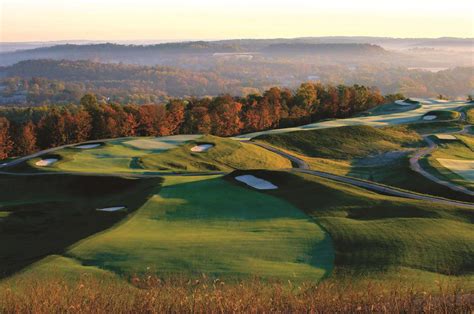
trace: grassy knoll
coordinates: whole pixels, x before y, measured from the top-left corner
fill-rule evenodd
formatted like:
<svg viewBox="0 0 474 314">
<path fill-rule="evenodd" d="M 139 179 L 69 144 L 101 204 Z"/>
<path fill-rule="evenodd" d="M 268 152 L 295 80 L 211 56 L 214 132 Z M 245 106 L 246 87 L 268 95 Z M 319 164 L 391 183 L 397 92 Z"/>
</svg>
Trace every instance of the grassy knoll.
<svg viewBox="0 0 474 314">
<path fill-rule="evenodd" d="M 409 157 L 414 150 L 426 145 L 419 134 L 436 129 L 441 129 L 455 128 L 461 130 L 458 124 L 453 125 L 449 122 L 422 123 L 380 128 L 375 128 L 367 126 L 357 126 L 305 131 L 295 132 L 284 134 L 273 134 L 258 137 L 254 140 L 265 142 L 296 155 L 306 161 L 311 169 L 349 176 L 377 182 L 425 194 L 437 195 L 443 197 L 465 201 L 472 201 L 472 197 L 435 183 L 409 168 Z M 436 123 L 436 127 L 429 126 Z"/>
<path fill-rule="evenodd" d="M 144 273 L 148 271 L 164 276 L 169 275 L 193 276 L 203 273 L 227 278 L 257 276 L 300 280 L 305 279 L 319 279 L 331 272 L 333 255 L 330 239 L 308 216 L 288 203 L 277 198 L 239 187 L 218 178 L 200 177 L 168 177 L 161 190 L 137 211 L 135 215 L 122 224 L 101 234 L 89 238 L 72 247 L 65 255 L 81 261 L 85 265 L 94 266 L 121 274 Z"/>
<path fill-rule="evenodd" d="M 466 121 L 471 124 L 474 124 L 474 105 L 467 106 L 464 111 L 466 115 Z"/>
<path fill-rule="evenodd" d="M 416 133 L 403 128 L 376 128 L 368 126 L 349 126 L 345 127 L 306 131 L 300 131 L 281 134 L 263 135 L 254 139 L 265 142 L 275 146 L 284 148 L 311 157 L 336 159 L 345 160 L 358 157 L 365 157 L 367 155 L 413 147 L 418 147 L 422 145 L 422 138 Z"/>
<path fill-rule="evenodd" d="M 452 207 L 425 202 L 384 196 L 358 188 L 309 175 L 266 171 L 253 171 L 252 173 L 279 186 L 279 190 L 271 190 L 266 193 L 283 198 L 306 212 L 325 228 L 333 240 L 336 253 L 335 264 L 335 274 L 347 272 L 365 273 L 397 273 L 400 267 L 426 272 L 459 275 L 472 275 L 474 271 L 474 231 L 472 224 L 474 217 L 473 211 L 462 207 Z M 238 173 L 228 176 L 229 180 Z"/>
<path fill-rule="evenodd" d="M 474 137 L 471 135 L 463 135 L 459 134 L 455 135 L 458 141 L 445 141 L 437 139 L 433 137 L 431 138 L 437 143 L 438 148 L 431 154 L 420 161 L 425 170 L 442 179 L 454 182 L 454 183 L 470 189 L 474 189 L 474 182 L 462 176 L 452 169 L 448 169 L 441 164 L 438 159 L 448 159 L 463 161 L 470 161 L 474 160 Z"/>
<path fill-rule="evenodd" d="M 432 110 L 434 111 L 430 111 L 423 115 L 423 117 L 430 116 L 435 116 L 437 121 L 445 121 L 459 119 L 460 117 L 460 113 L 456 111 L 450 110 Z"/>
<path fill-rule="evenodd" d="M 454 121 L 439 121 L 433 122 L 425 123 L 427 122 L 411 123 L 402 126 L 409 130 L 414 131 L 422 135 L 437 133 L 447 133 L 458 132 L 462 130 L 464 126 L 460 122 Z"/>
<path fill-rule="evenodd" d="M 134 210 L 145 202 L 152 188 L 159 189 L 160 179 L 135 179 L 104 177 L 56 175 L 48 176 L 33 176 L 29 177 L 1 175 L 0 180 L 0 210 L 3 214 L 0 220 L 0 277 L 8 275 L 25 267 L 49 254 L 62 253 L 66 247 L 84 238 L 111 226 L 125 216 L 127 212 L 105 213 L 96 211 L 97 208 L 116 206 L 126 206 L 129 212 Z"/>
<path fill-rule="evenodd" d="M 391 114 L 397 113 L 401 113 L 417 109 L 421 107 L 420 103 L 415 101 L 410 102 L 404 101 L 411 104 L 412 105 L 401 105 L 394 103 L 390 103 L 381 105 L 355 116 L 373 116 Z"/>
<path fill-rule="evenodd" d="M 16 170 L 30 171 L 34 170 L 103 173 L 135 173 L 203 171 L 230 171 L 236 169 L 255 169 L 260 168 L 271 169 L 290 168 L 291 164 L 287 159 L 259 147 L 253 145 L 232 140 L 213 136 L 194 136 L 190 140 L 177 143 L 169 137 L 161 138 L 159 142 L 150 138 L 132 138 L 116 140 L 104 143 L 101 147 L 83 150 L 75 148 L 67 148 L 57 151 L 52 156 L 42 156 L 42 158 L 54 157 L 59 158 L 60 161 L 48 167 L 39 167 L 35 165 L 41 158 L 35 158 L 28 161 L 26 165 L 19 165 Z M 203 143 L 215 145 L 209 151 L 200 153 L 191 151 L 191 147 Z"/>
<path fill-rule="evenodd" d="M 291 168 L 291 164 L 287 159 L 259 147 L 249 144 L 214 136 L 206 136 L 198 140 L 194 141 L 175 149 L 159 154 L 150 155 L 146 156 L 141 159 L 142 164 L 145 169 L 152 169 L 182 171 L 195 171 L 218 170 L 228 171 L 236 169 L 268 169 Z M 194 153 L 189 150 L 193 147 L 200 144 L 211 144 L 215 146 L 203 153 Z"/>
</svg>

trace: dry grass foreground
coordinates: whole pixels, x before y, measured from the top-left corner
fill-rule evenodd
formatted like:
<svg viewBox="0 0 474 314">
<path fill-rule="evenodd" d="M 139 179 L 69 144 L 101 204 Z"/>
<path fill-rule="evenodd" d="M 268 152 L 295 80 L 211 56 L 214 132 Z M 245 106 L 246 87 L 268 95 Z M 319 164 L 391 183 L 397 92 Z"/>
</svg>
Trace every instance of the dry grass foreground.
<svg viewBox="0 0 474 314">
<path fill-rule="evenodd" d="M 131 278 L 132 284 L 104 281 L 85 276 L 75 283 L 54 279 L 35 281 L 29 281 L 26 289 L 0 288 L 0 312 L 5 313 L 162 313 L 260 313 L 269 312 L 286 313 L 291 312 L 302 313 L 351 312 L 420 313 L 471 313 L 474 309 L 474 294 L 462 290 L 451 284 L 438 283 L 438 287 L 431 293 L 401 284 L 384 285 L 368 282 L 356 287 L 351 284 L 331 283 L 330 280 L 318 285 L 313 283 L 295 285 L 291 282 L 263 282 L 256 279 L 229 284 L 218 280 L 213 281 L 205 278 L 191 280 L 179 279 L 165 282 L 155 277 Z"/>
</svg>

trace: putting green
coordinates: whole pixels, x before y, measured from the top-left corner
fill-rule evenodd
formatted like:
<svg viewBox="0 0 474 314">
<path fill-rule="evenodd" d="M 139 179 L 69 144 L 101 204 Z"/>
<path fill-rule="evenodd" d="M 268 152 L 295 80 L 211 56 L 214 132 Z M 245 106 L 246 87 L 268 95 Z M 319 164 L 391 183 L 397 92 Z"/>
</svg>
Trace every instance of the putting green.
<svg viewBox="0 0 474 314">
<path fill-rule="evenodd" d="M 459 175 L 469 181 L 474 181 L 474 160 L 464 160 L 448 159 L 438 158 L 437 160 L 442 166 Z"/>
<path fill-rule="evenodd" d="M 151 138 L 140 138 L 122 142 L 126 145 L 135 148 L 144 150 L 163 151 L 175 148 L 189 141 L 195 140 L 203 136 L 201 135 L 178 135 L 174 136 L 170 136 Z"/>
<path fill-rule="evenodd" d="M 240 278 L 254 275 L 269 278 L 319 280 L 332 270 L 334 254 L 330 238 L 313 220 L 291 204 L 272 196 L 241 187 L 216 177 L 174 177 L 167 178 L 159 193 L 155 195 L 128 220 L 118 226 L 103 233 L 89 238 L 74 246 L 67 255 L 80 261 L 85 265 L 95 266 L 121 274 L 131 274 L 152 271 L 162 275 L 198 275 L 202 273 L 223 277 Z"/>
<path fill-rule="evenodd" d="M 291 162 L 283 157 L 251 144 L 243 143 L 229 139 L 212 136 L 189 135 L 156 138 L 127 138 L 108 141 L 99 147 L 90 149 L 65 148 L 54 152 L 50 157 L 61 159 L 47 167 L 40 167 L 35 164 L 46 156 L 31 159 L 27 163 L 29 167 L 28 172 L 32 169 L 44 171 L 56 171 L 102 173 L 116 173 L 155 174 L 165 172 L 196 172 L 219 171 L 231 171 L 235 169 L 279 169 L 291 167 Z M 192 148 L 203 143 L 212 145 L 212 148 L 204 152 L 193 152 Z"/>
</svg>

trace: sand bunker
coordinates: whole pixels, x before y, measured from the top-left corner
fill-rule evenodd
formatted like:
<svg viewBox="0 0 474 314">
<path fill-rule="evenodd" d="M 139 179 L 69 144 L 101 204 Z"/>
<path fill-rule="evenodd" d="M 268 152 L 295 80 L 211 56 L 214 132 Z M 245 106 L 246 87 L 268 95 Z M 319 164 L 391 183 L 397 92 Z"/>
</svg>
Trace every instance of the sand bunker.
<svg viewBox="0 0 474 314">
<path fill-rule="evenodd" d="M 423 120 L 425 120 L 429 121 L 437 119 L 437 116 L 433 115 L 427 115 L 423 117 Z"/>
<path fill-rule="evenodd" d="M 235 177 L 236 180 L 244 183 L 256 189 L 262 190 L 266 190 L 277 189 L 278 187 L 270 182 L 254 176 L 252 175 L 243 175 Z"/>
<path fill-rule="evenodd" d="M 40 166 L 42 167 L 49 166 L 53 164 L 59 160 L 55 158 L 46 158 L 48 159 L 43 159 L 37 162 L 36 161 L 36 166 Z"/>
<path fill-rule="evenodd" d="M 444 167 L 457 174 L 465 179 L 469 181 L 474 181 L 474 160 L 466 160 L 448 159 L 438 158 L 437 161 Z"/>
<path fill-rule="evenodd" d="M 394 102 L 398 105 L 405 106 L 409 106 L 414 104 L 406 102 L 403 100 L 397 100 Z"/>
<path fill-rule="evenodd" d="M 456 140 L 458 139 L 454 136 L 450 134 L 436 134 L 435 137 L 441 140 Z"/>
<path fill-rule="evenodd" d="M 113 212 L 123 210 L 127 208 L 124 206 L 116 206 L 118 207 L 114 207 L 102 208 L 96 210 L 98 211 L 109 212 Z"/>
<path fill-rule="evenodd" d="M 215 146 L 212 144 L 203 144 L 192 147 L 191 150 L 193 152 L 205 152 Z"/>
<path fill-rule="evenodd" d="M 100 146 L 102 145 L 98 143 L 94 143 L 92 144 L 86 144 L 75 146 L 74 146 L 75 148 L 84 149 L 88 149 L 95 148 Z"/>
</svg>

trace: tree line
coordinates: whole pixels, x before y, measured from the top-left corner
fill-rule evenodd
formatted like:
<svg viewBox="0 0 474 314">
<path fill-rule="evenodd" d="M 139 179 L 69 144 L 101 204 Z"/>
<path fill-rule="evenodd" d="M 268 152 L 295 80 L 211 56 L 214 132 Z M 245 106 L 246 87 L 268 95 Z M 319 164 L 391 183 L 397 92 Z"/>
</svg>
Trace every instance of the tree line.
<svg viewBox="0 0 474 314">
<path fill-rule="evenodd" d="M 349 86 L 335 86 L 316 83 L 304 83 L 295 91 L 273 87 L 266 91 L 261 95 L 249 95 L 245 97 L 233 97 L 227 94 L 215 97 L 180 99 L 173 99 L 164 104 L 130 105 L 108 104 L 100 103 L 94 94 L 87 94 L 81 98 L 80 105 L 50 106 L 23 108 L 8 108 L 0 111 L 0 159 L 30 154 L 38 150 L 67 144 L 99 139 L 132 136 L 162 136 L 180 134 L 211 134 L 221 136 L 229 136 L 275 128 L 287 127 L 309 123 L 328 118 L 345 118 L 378 105 L 386 100 L 377 89 L 357 85 Z"/>
</svg>

